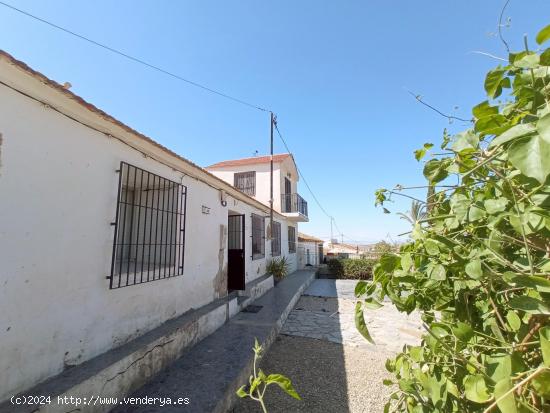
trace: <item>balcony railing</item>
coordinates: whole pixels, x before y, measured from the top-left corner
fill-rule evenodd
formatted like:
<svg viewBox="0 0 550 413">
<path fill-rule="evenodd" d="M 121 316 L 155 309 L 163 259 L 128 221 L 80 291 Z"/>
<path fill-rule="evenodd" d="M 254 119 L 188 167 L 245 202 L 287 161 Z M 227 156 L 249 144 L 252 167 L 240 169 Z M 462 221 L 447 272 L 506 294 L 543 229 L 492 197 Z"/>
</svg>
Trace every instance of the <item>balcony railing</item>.
<svg viewBox="0 0 550 413">
<path fill-rule="evenodd" d="M 308 206 L 306 201 L 297 193 L 291 194 L 282 194 L 281 199 L 281 213 L 293 213 L 297 212 L 306 217 L 308 216 Z"/>
</svg>

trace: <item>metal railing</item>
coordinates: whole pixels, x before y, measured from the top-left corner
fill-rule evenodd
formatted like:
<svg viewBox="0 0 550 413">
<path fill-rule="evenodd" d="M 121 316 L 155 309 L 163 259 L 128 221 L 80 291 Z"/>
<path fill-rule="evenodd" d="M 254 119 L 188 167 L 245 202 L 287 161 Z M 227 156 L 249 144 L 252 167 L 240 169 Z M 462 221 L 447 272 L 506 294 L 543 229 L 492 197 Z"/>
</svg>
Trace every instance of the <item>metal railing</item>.
<svg viewBox="0 0 550 413">
<path fill-rule="evenodd" d="M 308 215 L 308 207 L 307 202 L 300 195 L 296 193 L 290 194 L 281 194 L 281 213 L 292 213 L 297 212 L 307 217 Z"/>
</svg>

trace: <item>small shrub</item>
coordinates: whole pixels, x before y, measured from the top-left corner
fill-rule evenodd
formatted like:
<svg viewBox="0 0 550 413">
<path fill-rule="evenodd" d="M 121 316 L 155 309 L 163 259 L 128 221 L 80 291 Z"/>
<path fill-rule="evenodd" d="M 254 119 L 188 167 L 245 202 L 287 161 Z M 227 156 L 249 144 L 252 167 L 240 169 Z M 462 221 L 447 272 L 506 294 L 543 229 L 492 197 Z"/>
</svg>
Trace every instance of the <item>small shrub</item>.
<svg viewBox="0 0 550 413">
<path fill-rule="evenodd" d="M 266 269 L 267 274 L 273 275 L 274 279 L 280 280 L 287 276 L 289 271 L 289 265 L 288 261 L 286 257 L 282 257 L 278 258 L 274 258 L 270 260 L 267 264 Z"/>
<path fill-rule="evenodd" d="M 262 347 L 255 338 L 255 344 L 253 349 L 254 353 L 253 370 L 252 375 L 250 375 L 248 385 L 243 385 L 235 392 L 240 398 L 244 398 L 248 397 L 260 404 L 263 413 L 268 413 L 264 399 L 264 395 L 269 385 L 274 384 L 278 385 L 282 390 L 292 397 L 298 400 L 302 400 L 294 388 L 290 379 L 283 375 L 279 374 L 272 374 L 266 375 L 262 370 L 257 368 L 257 364 L 262 355 L 263 351 Z"/>
<path fill-rule="evenodd" d="M 327 262 L 330 272 L 339 278 L 346 279 L 353 279 L 368 280 L 372 279 L 372 269 L 376 262 L 368 259 L 333 259 Z"/>
</svg>

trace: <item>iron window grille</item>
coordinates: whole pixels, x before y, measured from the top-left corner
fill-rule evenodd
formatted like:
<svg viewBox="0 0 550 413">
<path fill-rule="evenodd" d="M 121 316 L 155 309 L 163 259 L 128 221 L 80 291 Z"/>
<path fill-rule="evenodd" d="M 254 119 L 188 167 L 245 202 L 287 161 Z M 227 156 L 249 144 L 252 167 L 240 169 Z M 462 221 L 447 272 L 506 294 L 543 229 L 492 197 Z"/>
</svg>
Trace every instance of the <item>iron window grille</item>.
<svg viewBox="0 0 550 413">
<path fill-rule="evenodd" d="M 271 246 L 272 256 L 280 256 L 281 254 L 281 224 L 278 222 L 273 221 L 273 225 L 272 232 L 272 237 Z"/>
<path fill-rule="evenodd" d="M 234 186 L 238 189 L 246 194 L 251 196 L 255 196 L 256 192 L 256 171 L 251 171 L 249 172 L 234 173 Z"/>
<path fill-rule="evenodd" d="M 252 230 L 252 259 L 254 260 L 266 257 L 265 256 L 265 218 L 255 214 L 251 214 Z"/>
<path fill-rule="evenodd" d="M 185 224 L 186 198 L 187 190 L 185 186 L 121 161 L 119 175 L 116 217 L 114 224 L 114 236 L 111 267 L 110 288 L 114 289 L 176 276 L 182 275 L 184 268 Z"/>
<path fill-rule="evenodd" d="M 289 225 L 288 230 L 288 245 L 289 253 L 295 253 L 296 251 L 296 228 Z"/>
</svg>

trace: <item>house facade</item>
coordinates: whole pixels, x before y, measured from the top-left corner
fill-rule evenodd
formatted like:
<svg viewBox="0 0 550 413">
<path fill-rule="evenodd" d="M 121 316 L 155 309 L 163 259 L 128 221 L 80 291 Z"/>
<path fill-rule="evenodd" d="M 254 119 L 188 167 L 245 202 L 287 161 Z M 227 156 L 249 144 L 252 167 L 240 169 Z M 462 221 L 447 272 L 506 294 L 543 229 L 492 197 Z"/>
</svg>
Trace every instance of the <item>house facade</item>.
<svg viewBox="0 0 550 413">
<path fill-rule="evenodd" d="M 267 237 L 270 209 L 265 200 L 265 178 L 256 181 L 257 197 L 234 188 L 234 182 L 198 166 L 122 123 L 6 53 L 0 52 L 0 263 L 0 349 L 0 401 L 29 388 L 44 380 L 144 334 L 167 321 L 208 304 L 235 291 L 246 291 L 249 284 L 264 277 L 267 262 L 274 256 L 288 256 L 292 271 L 297 269 L 296 246 L 297 224 L 307 215 L 275 202 L 274 220 L 278 227 L 271 240 Z M 296 194 L 297 174 L 290 155 L 279 163 L 277 182 L 285 185 L 283 174 L 291 174 L 290 193 Z"/>
<path fill-rule="evenodd" d="M 298 268 L 303 269 L 310 266 L 317 266 L 323 263 L 324 258 L 323 245 L 323 240 L 313 236 L 302 233 L 298 233 L 298 251 L 297 255 L 298 259 Z"/>
</svg>

